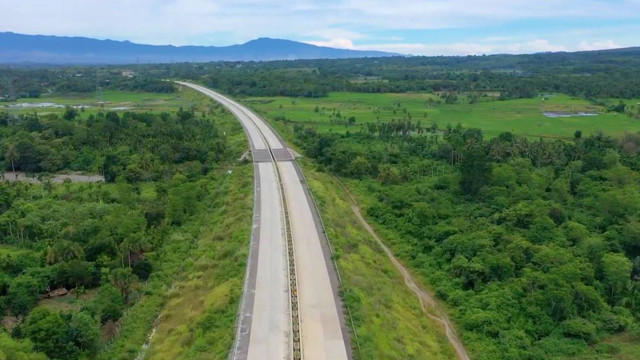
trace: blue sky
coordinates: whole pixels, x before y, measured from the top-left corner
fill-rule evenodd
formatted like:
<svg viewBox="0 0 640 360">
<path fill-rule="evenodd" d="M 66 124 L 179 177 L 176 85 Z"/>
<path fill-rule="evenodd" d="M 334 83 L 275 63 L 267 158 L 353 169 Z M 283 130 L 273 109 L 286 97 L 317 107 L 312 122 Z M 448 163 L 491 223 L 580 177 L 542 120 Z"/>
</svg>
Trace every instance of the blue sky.
<svg viewBox="0 0 640 360">
<path fill-rule="evenodd" d="M 140 43 L 186 45 L 230 45 L 261 37 L 283 38 L 328 46 L 356 49 L 372 49 L 419 55 L 454 55 L 589 50 L 633 46 L 640 46 L 640 0 L 503 0 L 483 1 L 479 0 L 429 1 L 394 0 L 390 1 L 360 0 L 291 1 L 287 0 L 113 0 L 105 1 L 83 0 L 0 0 L 0 31 L 11 31 L 20 33 L 95 37 L 102 39 L 129 40 Z"/>
</svg>

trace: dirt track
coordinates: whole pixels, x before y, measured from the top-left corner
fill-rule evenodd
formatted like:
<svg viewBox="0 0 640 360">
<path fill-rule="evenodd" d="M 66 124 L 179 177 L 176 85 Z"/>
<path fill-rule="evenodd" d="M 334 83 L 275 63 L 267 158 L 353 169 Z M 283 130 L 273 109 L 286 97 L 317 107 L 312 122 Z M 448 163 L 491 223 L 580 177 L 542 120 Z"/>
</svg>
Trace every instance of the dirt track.
<svg viewBox="0 0 640 360">
<path fill-rule="evenodd" d="M 103 176 L 99 175 L 86 175 L 79 173 L 71 173 L 69 174 L 53 174 L 49 177 L 52 183 L 63 183 L 65 180 L 73 183 L 80 182 L 88 183 L 103 182 L 105 181 Z M 37 176 L 29 176 L 29 174 L 22 172 L 5 172 L 0 180 L 5 180 L 11 182 L 17 181 L 24 182 L 37 183 L 41 183 Z"/>
<path fill-rule="evenodd" d="M 438 304 L 432 295 L 418 286 L 410 273 L 395 257 L 389 248 L 385 245 L 362 215 L 356 201 L 346 187 L 336 178 L 337 181 L 347 195 L 352 210 L 362 225 L 377 242 L 394 265 L 404 278 L 405 285 L 415 294 L 419 301 L 423 312 L 430 318 L 440 323 L 444 328 L 447 339 L 456 352 L 457 359 L 462 360 L 470 360 L 462 343 L 459 339 L 447 315 L 439 308 Z"/>
</svg>

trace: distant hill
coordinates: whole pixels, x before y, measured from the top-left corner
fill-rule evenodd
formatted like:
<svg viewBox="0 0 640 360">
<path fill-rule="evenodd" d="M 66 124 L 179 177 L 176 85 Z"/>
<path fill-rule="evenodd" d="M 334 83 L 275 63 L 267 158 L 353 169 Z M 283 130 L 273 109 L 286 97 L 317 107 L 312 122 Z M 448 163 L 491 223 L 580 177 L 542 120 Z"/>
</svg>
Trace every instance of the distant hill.
<svg viewBox="0 0 640 360">
<path fill-rule="evenodd" d="M 226 61 L 255 61 L 313 59 L 330 59 L 397 56 L 400 54 L 375 51 L 361 51 L 323 47 L 288 40 L 261 38 L 243 44 L 222 47 L 202 46 L 160 46 L 137 44 L 127 41 L 100 40 L 81 37 L 67 37 L 19 34 L 8 32 L 0 32 L 0 63 L 78 64 L 118 64 L 151 63 Z"/>
</svg>

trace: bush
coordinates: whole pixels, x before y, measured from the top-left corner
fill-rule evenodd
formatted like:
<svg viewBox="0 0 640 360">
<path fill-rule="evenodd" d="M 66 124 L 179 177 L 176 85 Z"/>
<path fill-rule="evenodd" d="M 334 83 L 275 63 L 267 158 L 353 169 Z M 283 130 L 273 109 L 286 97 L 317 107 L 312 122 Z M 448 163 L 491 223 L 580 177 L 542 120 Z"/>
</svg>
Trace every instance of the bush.
<svg viewBox="0 0 640 360">
<path fill-rule="evenodd" d="M 564 320 L 560 325 L 561 332 L 564 336 L 577 339 L 583 340 L 588 343 L 592 343 L 597 339 L 596 332 L 596 326 L 585 319 L 581 318 L 573 318 L 575 319 Z"/>
</svg>

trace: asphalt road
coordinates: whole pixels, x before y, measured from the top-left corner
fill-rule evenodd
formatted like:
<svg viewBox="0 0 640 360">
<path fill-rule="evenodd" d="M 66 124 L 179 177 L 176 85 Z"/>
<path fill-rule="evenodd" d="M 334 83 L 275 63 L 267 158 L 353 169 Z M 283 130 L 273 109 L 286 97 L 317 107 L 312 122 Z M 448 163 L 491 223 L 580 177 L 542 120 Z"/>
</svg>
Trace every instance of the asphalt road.
<svg viewBox="0 0 640 360">
<path fill-rule="evenodd" d="M 245 107 L 228 98 L 201 86 L 184 82 L 178 82 L 209 96 L 222 104 L 240 121 L 246 132 L 252 151 L 255 172 L 254 223 L 250 252 L 236 340 L 232 354 L 233 360 L 258 359 L 292 359 L 291 310 L 289 299 L 289 276 L 287 270 L 287 249 L 283 206 L 278 178 L 282 181 L 285 196 L 289 209 L 290 230 L 292 235 L 297 277 L 301 343 L 303 360 L 343 360 L 350 359 L 349 335 L 344 324 L 341 301 L 337 294 L 338 286 L 337 277 L 330 259 L 331 255 L 309 192 L 305 185 L 300 169 L 281 139 L 265 121 Z"/>
</svg>

